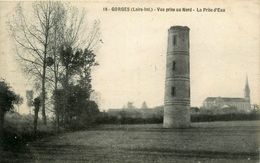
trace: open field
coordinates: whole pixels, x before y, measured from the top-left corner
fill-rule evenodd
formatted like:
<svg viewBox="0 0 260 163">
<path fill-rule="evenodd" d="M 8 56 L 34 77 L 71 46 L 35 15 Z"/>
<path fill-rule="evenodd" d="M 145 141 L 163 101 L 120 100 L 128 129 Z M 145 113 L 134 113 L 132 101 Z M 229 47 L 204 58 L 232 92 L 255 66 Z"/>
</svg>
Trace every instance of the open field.
<svg viewBox="0 0 260 163">
<path fill-rule="evenodd" d="M 161 125 L 106 125 L 84 131 L 62 134 L 58 136 L 54 136 L 36 141 L 28 144 L 24 149 L 15 153 L 5 152 L 2 158 L 3 163 L 9 161 L 16 162 L 148 162 L 197 162 L 234 162 L 238 163 L 251 162 L 258 162 L 259 156 L 260 121 L 233 121 L 229 122 L 193 123 L 191 128 L 187 129 L 163 129 Z"/>
</svg>

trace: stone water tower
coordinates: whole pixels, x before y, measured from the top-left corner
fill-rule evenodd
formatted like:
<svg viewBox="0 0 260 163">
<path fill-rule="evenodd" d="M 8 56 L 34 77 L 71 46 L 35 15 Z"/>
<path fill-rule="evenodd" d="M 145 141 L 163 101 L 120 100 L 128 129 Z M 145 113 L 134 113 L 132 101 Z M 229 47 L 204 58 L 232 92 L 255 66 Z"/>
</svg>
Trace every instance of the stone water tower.
<svg viewBox="0 0 260 163">
<path fill-rule="evenodd" d="M 190 71 L 189 48 L 189 28 L 185 26 L 172 26 L 168 31 L 168 43 L 166 65 L 166 77 L 165 86 L 164 109 L 164 115 L 163 126 L 166 128 L 185 128 L 190 126 Z"/>
</svg>

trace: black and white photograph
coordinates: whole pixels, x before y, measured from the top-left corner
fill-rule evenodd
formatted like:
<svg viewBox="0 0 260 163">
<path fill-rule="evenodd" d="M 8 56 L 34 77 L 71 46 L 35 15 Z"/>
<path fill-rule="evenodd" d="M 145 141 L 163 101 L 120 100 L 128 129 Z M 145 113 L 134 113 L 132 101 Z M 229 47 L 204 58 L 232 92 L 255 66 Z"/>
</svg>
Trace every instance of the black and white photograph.
<svg viewBox="0 0 260 163">
<path fill-rule="evenodd" d="M 167 163 L 259 163 L 260 157 L 260 0 L 224 0 L 220 1 L 208 0 L 164 0 L 160 1 L 114 0 L 52 1 L 0 1 L 0 163 L 47 163 Z"/>
</svg>

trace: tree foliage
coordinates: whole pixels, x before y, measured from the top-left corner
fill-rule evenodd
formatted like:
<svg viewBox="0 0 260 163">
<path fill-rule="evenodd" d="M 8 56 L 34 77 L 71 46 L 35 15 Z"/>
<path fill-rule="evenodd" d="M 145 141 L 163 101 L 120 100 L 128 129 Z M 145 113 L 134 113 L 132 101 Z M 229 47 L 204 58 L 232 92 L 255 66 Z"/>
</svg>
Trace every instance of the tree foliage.
<svg viewBox="0 0 260 163">
<path fill-rule="evenodd" d="M 0 83 L 0 108 L 4 113 L 8 111 L 12 111 L 13 110 L 15 105 L 17 104 L 18 105 L 22 104 L 23 100 L 20 96 L 15 93 L 12 89 L 5 81 L 1 80 Z"/>
<path fill-rule="evenodd" d="M 72 47 L 65 45 L 63 45 L 60 50 L 60 54 L 61 62 L 65 70 L 65 75 L 68 81 L 65 82 L 67 82 L 71 81 L 71 82 L 79 82 L 83 85 L 91 82 L 91 71 L 92 67 L 98 65 L 95 59 L 96 56 L 92 50 L 86 49 L 83 51 L 82 49 L 78 49 L 74 50 L 73 49 Z M 79 79 L 76 81 L 75 80 L 75 79 Z M 71 80 L 74 79 L 74 81 Z"/>
<path fill-rule="evenodd" d="M 93 67 L 97 65 L 95 58 L 96 55 L 91 51 L 87 49 L 84 50 L 80 49 L 73 49 L 70 45 L 64 44 L 60 49 L 59 55 L 61 62 L 62 67 L 64 70 L 62 76 L 61 82 L 63 87 L 54 91 L 55 107 L 56 105 L 55 111 L 57 115 L 57 122 L 59 125 L 61 120 L 61 124 L 67 127 L 69 125 L 73 122 L 90 122 L 91 117 L 93 117 L 97 112 L 90 109 L 98 109 L 97 105 L 90 101 L 90 95 L 92 91 L 91 80 L 91 71 Z M 85 121 L 86 115 L 89 120 Z M 84 115 L 85 118 L 82 118 L 82 115 Z"/>
<path fill-rule="evenodd" d="M 97 104 L 93 101 L 89 100 L 90 94 L 90 92 L 86 89 L 80 85 L 72 85 L 72 84 L 67 87 L 67 89 L 68 90 L 62 89 L 57 90 L 54 95 L 55 100 L 57 103 L 57 107 L 59 114 L 61 117 L 57 118 L 61 120 L 61 125 L 65 126 L 63 127 L 72 128 L 70 127 L 76 128 L 83 127 L 93 123 L 95 119 L 99 112 Z M 64 99 L 64 95 L 66 91 L 70 92 L 66 96 Z M 65 111 L 63 107 L 65 102 L 66 106 L 66 110 Z"/>
</svg>

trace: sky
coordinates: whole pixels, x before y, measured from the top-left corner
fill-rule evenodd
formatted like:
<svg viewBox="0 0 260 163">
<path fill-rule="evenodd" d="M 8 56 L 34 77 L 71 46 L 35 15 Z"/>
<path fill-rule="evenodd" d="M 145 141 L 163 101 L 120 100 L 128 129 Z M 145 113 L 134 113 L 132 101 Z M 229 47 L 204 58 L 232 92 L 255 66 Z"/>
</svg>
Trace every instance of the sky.
<svg viewBox="0 0 260 163">
<path fill-rule="evenodd" d="M 97 61 L 101 64 L 93 69 L 93 88 L 100 96 L 99 106 L 101 110 L 106 110 L 110 108 L 120 108 L 129 101 L 133 102 L 136 107 L 140 107 L 143 101 L 146 101 L 148 107 L 163 105 L 164 95 L 165 72 L 167 43 L 167 32 L 170 27 L 176 25 L 188 26 L 190 29 L 190 60 L 191 104 L 193 106 L 201 106 L 204 99 L 209 96 L 234 97 L 243 97 L 243 92 L 247 73 L 251 92 L 251 99 L 252 103 L 260 104 L 260 2 L 256 0 L 248 1 L 223 0 L 216 2 L 212 0 L 201 0 L 196 2 L 188 1 L 161 1 L 159 4 L 155 1 L 133 2 L 105 1 L 71 2 L 74 6 L 87 9 L 87 20 L 90 24 L 95 20 L 100 20 L 101 38 L 103 42 L 100 46 L 97 52 Z M 15 55 L 6 25 L 6 22 L 13 12 L 17 2 L 0 2 L 0 22 L 1 26 L 0 31 L 0 38 L 1 42 L 0 49 L 0 76 L 6 79 L 15 90 L 24 96 L 26 89 L 30 89 L 31 85 L 26 77 L 21 71 L 20 65 L 15 59 Z M 152 12 L 137 12 L 103 11 L 103 7 L 132 7 L 138 8 L 148 7 L 156 10 Z M 196 11 L 190 12 L 156 12 L 157 7 L 164 8 L 192 8 Z M 223 8 L 226 12 L 196 12 L 198 8 Z M 27 112 L 26 107 L 21 107 L 21 112 Z M 30 6 L 30 1 L 24 4 Z"/>
</svg>

